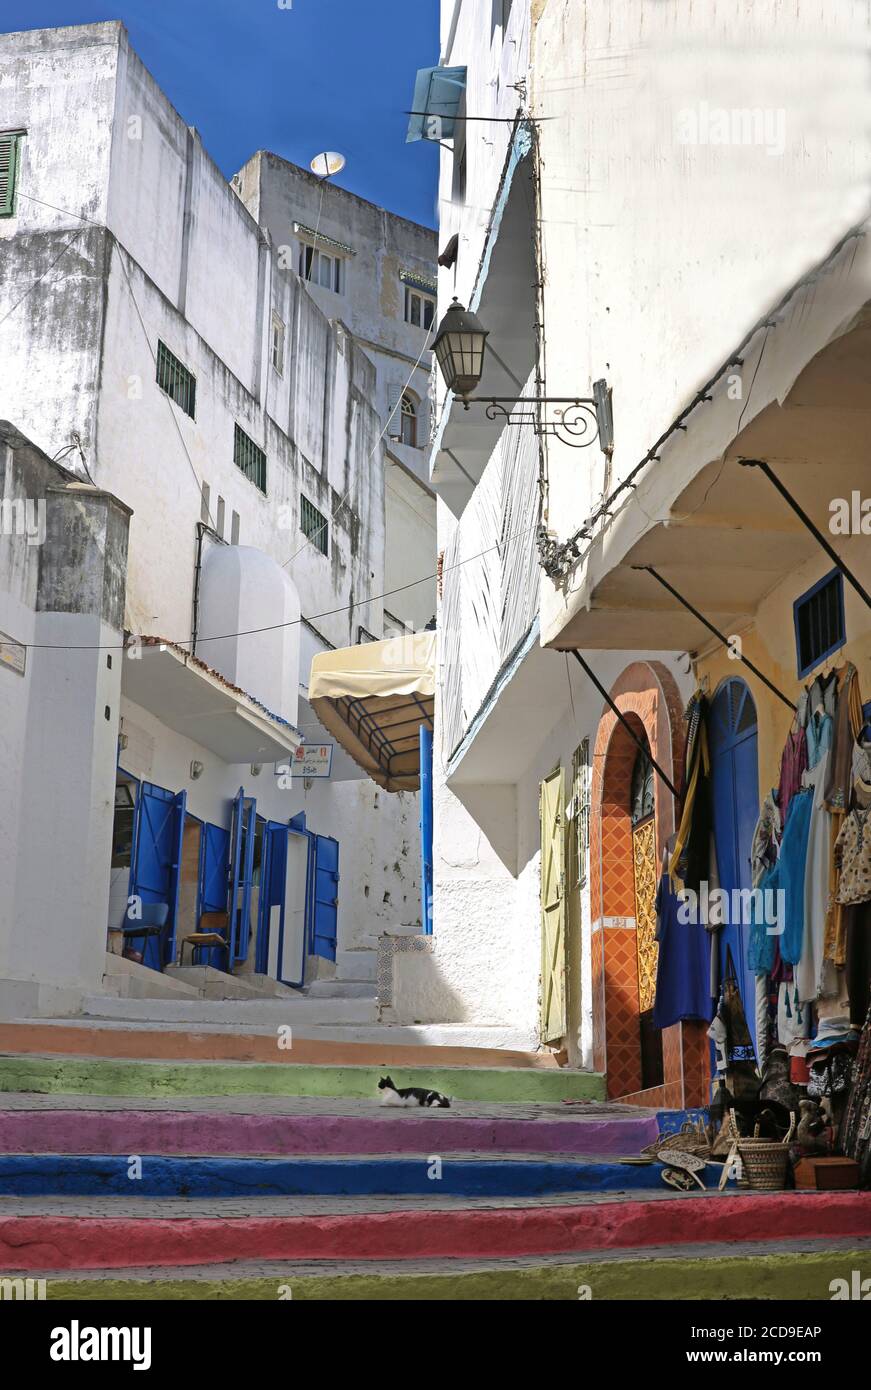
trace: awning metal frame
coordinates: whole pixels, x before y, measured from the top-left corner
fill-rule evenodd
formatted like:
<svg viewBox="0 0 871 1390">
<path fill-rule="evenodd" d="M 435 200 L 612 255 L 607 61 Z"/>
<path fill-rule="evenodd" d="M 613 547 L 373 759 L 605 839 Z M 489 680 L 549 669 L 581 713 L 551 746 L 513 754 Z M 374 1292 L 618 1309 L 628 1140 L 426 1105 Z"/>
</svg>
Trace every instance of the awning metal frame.
<svg viewBox="0 0 871 1390">
<path fill-rule="evenodd" d="M 637 571 L 647 572 L 704 626 L 725 645 L 729 645 L 729 638 L 718 629 L 650 565 L 632 566 Z M 775 695 L 795 713 L 796 707 L 749 658 L 745 657 L 742 652 L 737 658 Z"/>
<path fill-rule="evenodd" d="M 834 549 L 816 525 L 765 461 L 757 459 L 739 459 L 740 466 L 757 468 L 761 470 L 833 562 L 844 577 L 851 585 L 868 608 L 871 609 L 871 596 Z"/>
</svg>

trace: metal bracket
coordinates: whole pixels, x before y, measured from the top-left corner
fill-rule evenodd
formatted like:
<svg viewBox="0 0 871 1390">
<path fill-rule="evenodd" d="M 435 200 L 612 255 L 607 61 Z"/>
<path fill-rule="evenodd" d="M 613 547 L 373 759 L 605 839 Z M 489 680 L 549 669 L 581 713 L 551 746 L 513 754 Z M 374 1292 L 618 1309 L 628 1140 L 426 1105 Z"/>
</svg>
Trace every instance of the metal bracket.
<svg viewBox="0 0 871 1390">
<path fill-rule="evenodd" d="M 471 403 L 485 404 L 487 418 L 493 420 L 501 418 L 510 426 L 532 425 L 538 435 L 551 435 L 571 447 L 587 447 L 599 437 L 600 423 L 596 400 L 592 398 L 505 397 L 501 398 L 469 397 L 464 400 L 466 410 Z"/>
</svg>

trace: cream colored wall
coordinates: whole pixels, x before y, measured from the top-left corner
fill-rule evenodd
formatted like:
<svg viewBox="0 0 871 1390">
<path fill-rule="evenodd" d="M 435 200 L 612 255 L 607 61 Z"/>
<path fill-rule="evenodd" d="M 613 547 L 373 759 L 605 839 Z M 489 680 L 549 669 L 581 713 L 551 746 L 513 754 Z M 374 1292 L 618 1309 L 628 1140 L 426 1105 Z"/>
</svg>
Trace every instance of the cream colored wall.
<svg viewBox="0 0 871 1390">
<path fill-rule="evenodd" d="M 834 567 L 822 550 L 818 556 L 777 585 L 763 601 L 752 626 L 734 635 L 741 636 L 743 653 L 793 702 L 814 676 L 798 681 L 792 603 Z M 713 695 L 722 681 L 736 676 L 746 681 L 756 703 L 758 722 L 760 796 L 765 795 L 778 780 L 781 755 L 793 714 L 741 661 L 729 658 L 726 648 L 720 646 L 702 655 L 695 668 L 700 679 L 707 679 L 709 693 Z M 871 700 L 871 612 L 845 579 L 844 588 L 846 643 L 820 670 L 852 660 L 858 670 L 863 701 Z M 868 537 L 837 538 L 836 550 L 866 589 L 871 590 L 871 557 L 868 553 Z"/>
<path fill-rule="evenodd" d="M 639 461 L 768 308 L 866 214 L 869 197 L 871 89 L 868 82 L 869 14 L 866 4 L 781 3 L 777 0 L 601 0 L 546 0 L 533 31 L 531 47 L 533 114 L 540 119 L 542 246 L 545 267 L 544 320 L 546 386 L 548 395 L 587 394 L 594 380 L 605 377 L 613 389 L 614 452 L 610 473 L 598 447 L 577 451 L 549 441 L 547 526 L 560 541 L 575 532 L 601 499 Z M 543 581 L 543 631 L 552 634 L 567 612 L 563 595 Z M 743 143 L 742 113 L 749 113 L 749 143 Z M 568 589 L 580 588 L 576 571 Z"/>
</svg>

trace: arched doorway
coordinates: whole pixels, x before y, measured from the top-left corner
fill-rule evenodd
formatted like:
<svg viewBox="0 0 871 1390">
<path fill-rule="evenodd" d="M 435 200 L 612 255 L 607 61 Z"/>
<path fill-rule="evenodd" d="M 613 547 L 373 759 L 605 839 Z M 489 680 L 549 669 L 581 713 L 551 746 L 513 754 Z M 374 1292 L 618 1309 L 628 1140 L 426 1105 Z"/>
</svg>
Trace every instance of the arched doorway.
<svg viewBox="0 0 871 1390">
<path fill-rule="evenodd" d="M 730 905 L 739 901 L 733 890 L 749 890 L 752 886 L 750 854 L 759 807 L 757 712 L 750 690 L 742 679 L 736 677 L 725 680 L 715 694 L 710 711 L 710 747 L 714 830 L 719 886 L 729 894 Z M 747 943 L 749 928 L 739 912 L 729 911 L 729 921 L 720 929 L 720 968 L 722 973 L 727 957 L 727 951 L 731 951 L 748 1025 L 756 1044 L 755 978 L 747 966 Z"/>
<path fill-rule="evenodd" d="M 642 734 L 640 747 L 636 753 L 630 788 L 629 816 L 632 829 L 632 850 L 635 908 L 635 925 L 641 1089 L 645 1090 L 663 1085 L 662 1034 L 653 1024 L 658 949 L 656 939 L 656 899 L 658 872 L 655 821 L 654 771 L 646 734 Z"/>
<path fill-rule="evenodd" d="M 603 709 L 596 736 L 592 767 L 590 842 L 590 954 L 592 983 L 594 1067 L 606 1073 L 608 1096 L 646 1105 L 691 1106 L 705 1103 L 709 1074 L 709 1052 L 704 1023 L 679 1022 L 660 1032 L 645 1021 L 653 1005 L 656 973 L 655 895 L 666 842 L 674 829 L 674 798 L 651 764 L 656 761 L 675 785 L 679 785 L 684 734 L 683 701 L 672 673 L 660 662 L 637 661 L 626 667 L 609 691 L 625 724 L 610 705 Z"/>
</svg>

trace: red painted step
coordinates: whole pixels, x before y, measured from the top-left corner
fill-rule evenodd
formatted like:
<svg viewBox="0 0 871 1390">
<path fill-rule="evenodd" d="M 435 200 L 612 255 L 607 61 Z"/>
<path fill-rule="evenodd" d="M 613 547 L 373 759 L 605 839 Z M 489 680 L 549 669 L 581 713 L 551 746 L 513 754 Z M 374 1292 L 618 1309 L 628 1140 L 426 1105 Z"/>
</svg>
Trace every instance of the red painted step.
<svg viewBox="0 0 871 1390">
<path fill-rule="evenodd" d="M 406 1208 L 398 1212 L 305 1216 L 166 1219 L 155 1201 L 153 1216 L 143 1218 L 40 1215 L 0 1218 L 0 1267 L 8 1272 L 53 1269 L 101 1269 L 146 1266 L 208 1265 L 230 1260 L 396 1259 L 527 1255 L 684 1244 L 771 1241 L 773 1247 L 787 1231 L 791 1239 L 871 1236 L 871 1193 L 788 1193 L 601 1202 L 573 1205 Z"/>
</svg>

